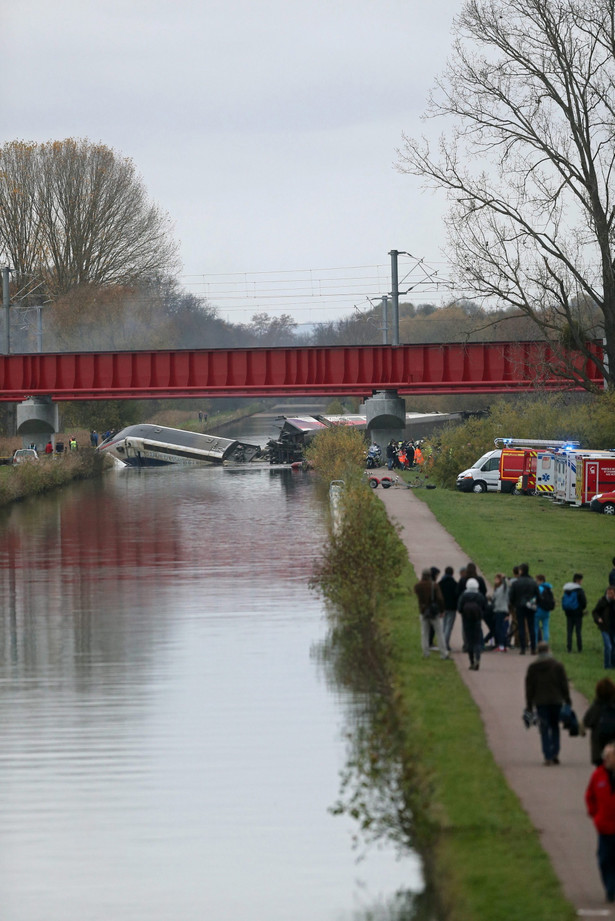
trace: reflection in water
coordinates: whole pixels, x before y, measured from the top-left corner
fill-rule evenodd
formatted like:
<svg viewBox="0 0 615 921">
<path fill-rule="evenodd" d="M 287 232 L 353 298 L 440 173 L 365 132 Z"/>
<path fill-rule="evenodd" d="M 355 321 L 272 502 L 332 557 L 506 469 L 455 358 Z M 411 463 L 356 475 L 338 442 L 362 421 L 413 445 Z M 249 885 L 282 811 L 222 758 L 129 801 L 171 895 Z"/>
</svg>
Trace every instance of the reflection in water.
<svg viewBox="0 0 615 921">
<path fill-rule="evenodd" d="M 203 917 L 224 921 L 344 921 L 367 918 L 396 891 L 422 885 L 416 858 L 397 864 L 386 853 L 376 852 L 357 865 L 350 847 L 351 824 L 329 815 L 343 758 L 339 735 L 340 695 L 329 693 L 308 652 L 323 630 L 321 604 L 307 588 L 313 561 L 324 535 L 322 512 L 309 476 L 265 468 L 250 470 L 121 471 L 0 512 L 0 730 L 0 900 L 2 921 L 202 921 Z"/>
<path fill-rule="evenodd" d="M 345 687 L 351 695 L 345 708 L 347 723 L 347 758 L 342 772 L 339 797 L 331 811 L 335 816 L 350 816 L 355 823 L 354 848 L 385 842 L 387 846 L 393 845 L 401 856 L 409 852 L 421 817 L 419 808 L 415 817 L 411 808 L 420 804 L 416 793 L 420 784 L 412 765 L 403 760 L 404 734 L 393 700 L 393 693 L 378 636 L 370 628 L 363 636 L 356 626 L 351 631 L 335 626 L 314 651 L 332 688 Z M 428 885 L 419 891 L 400 890 L 375 912 L 365 916 L 367 921 L 377 917 L 385 921 L 434 921 L 437 916 L 437 902 L 432 888 Z"/>
</svg>

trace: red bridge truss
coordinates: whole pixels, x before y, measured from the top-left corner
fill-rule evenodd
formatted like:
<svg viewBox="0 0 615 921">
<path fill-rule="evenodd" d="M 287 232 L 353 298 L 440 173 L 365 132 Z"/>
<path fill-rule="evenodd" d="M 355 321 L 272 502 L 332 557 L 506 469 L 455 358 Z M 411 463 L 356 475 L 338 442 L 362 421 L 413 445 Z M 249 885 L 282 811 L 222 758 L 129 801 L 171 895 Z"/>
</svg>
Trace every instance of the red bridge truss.
<svg viewBox="0 0 615 921">
<path fill-rule="evenodd" d="M 370 396 L 376 390 L 394 390 L 401 394 L 494 393 L 512 391 L 580 389 L 582 378 L 602 387 L 602 377 L 596 364 L 577 353 L 565 352 L 551 342 L 537 341 L 458 344 L 252 348 L 73 353 L 40 353 L 0 356 L 0 401 L 20 401 L 30 396 L 51 395 L 56 401 L 194 397 L 334 395 Z M 577 383 L 561 376 L 565 366 L 575 369 Z M 602 344 L 592 343 L 592 353 L 601 360 Z"/>
</svg>

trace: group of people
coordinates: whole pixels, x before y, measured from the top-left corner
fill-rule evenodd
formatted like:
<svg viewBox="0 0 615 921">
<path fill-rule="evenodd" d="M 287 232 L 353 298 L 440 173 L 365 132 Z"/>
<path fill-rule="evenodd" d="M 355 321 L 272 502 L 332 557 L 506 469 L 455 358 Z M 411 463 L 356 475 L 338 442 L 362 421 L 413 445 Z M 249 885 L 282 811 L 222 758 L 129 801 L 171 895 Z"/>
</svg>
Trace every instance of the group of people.
<svg viewBox="0 0 615 921">
<path fill-rule="evenodd" d="M 45 455 L 51 455 L 55 453 L 59 454 L 64 452 L 64 446 L 63 442 L 57 442 L 54 450 L 54 444 L 50 439 L 45 446 Z M 77 439 L 72 435 L 69 439 L 69 451 L 78 451 L 78 446 Z"/>
<path fill-rule="evenodd" d="M 590 730 L 590 757 L 594 768 L 585 792 L 585 801 L 588 814 L 592 819 L 598 835 L 598 865 L 608 902 L 615 902 L 615 684 L 608 678 L 603 678 L 597 682 L 594 699 L 583 717 L 581 731 Z M 537 721 L 546 766 L 559 765 L 560 739 L 560 723 L 573 734 L 578 734 L 577 721 L 572 709 L 568 678 L 564 666 L 550 654 L 548 643 L 541 641 L 538 645 L 536 658 L 528 667 L 525 680 L 526 708 L 523 715 L 526 727 Z"/>
<path fill-rule="evenodd" d="M 569 683 L 564 665 L 551 655 L 549 619 L 556 605 L 552 586 L 542 574 L 532 577 L 527 563 L 515 567 L 511 578 L 502 573 L 496 574 L 491 592 L 471 561 L 455 577 L 453 568 L 447 566 L 442 577 L 438 568 L 424 569 L 414 588 L 421 616 L 421 644 L 423 656 L 429 656 L 435 639 L 441 659 L 450 659 L 450 640 L 457 613 L 462 618 L 464 648 L 470 659 L 470 669 L 477 671 L 484 648 L 506 651 L 513 645 L 523 654 L 529 651 L 535 655 L 526 670 L 524 722 L 526 726 L 538 725 L 545 767 L 559 765 L 561 725 L 573 734 L 590 732 L 590 757 L 594 768 L 585 792 L 586 807 L 598 834 L 598 864 L 608 902 L 615 902 L 615 682 L 606 676 L 597 682 L 594 698 L 579 724 L 572 707 Z M 573 578 L 562 587 L 561 606 L 566 617 L 566 649 L 572 652 L 574 642 L 579 653 L 583 648 L 582 623 L 588 606 L 581 573 L 574 573 Z M 615 556 L 606 589 L 591 611 L 603 640 L 605 669 L 615 668 Z M 483 636 L 483 623 L 488 631 Z"/>
<path fill-rule="evenodd" d="M 416 465 L 422 464 L 424 459 L 419 441 L 415 444 L 411 441 L 403 441 L 397 442 L 391 439 L 386 448 L 386 454 L 387 466 L 389 470 L 396 469 L 408 469 Z"/>
<path fill-rule="evenodd" d="M 510 577 L 501 572 L 495 574 L 492 591 L 488 592 L 486 582 L 470 561 L 459 573 L 459 578 L 455 579 L 453 567 L 447 567 L 442 578 L 438 568 L 425 569 L 415 588 L 424 629 L 422 633 L 422 653 L 428 656 L 435 637 L 442 658 L 449 658 L 451 636 L 457 613 L 462 618 L 464 651 L 468 653 L 471 670 L 479 670 L 481 653 L 487 648 L 506 653 L 515 646 L 522 656 L 529 652 L 536 655 L 539 641 L 550 642 L 550 618 L 556 604 L 553 586 L 543 574 L 531 575 L 529 565 L 525 563 L 515 566 Z M 583 587 L 583 574 L 578 572 L 562 587 L 561 606 L 566 619 L 566 647 L 568 652 L 583 650 L 583 620 L 589 604 Z M 615 557 L 613 559 L 608 585 L 592 610 L 593 620 L 601 635 L 604 651 L 604 668 L 615 668 Z"/>
</svg>

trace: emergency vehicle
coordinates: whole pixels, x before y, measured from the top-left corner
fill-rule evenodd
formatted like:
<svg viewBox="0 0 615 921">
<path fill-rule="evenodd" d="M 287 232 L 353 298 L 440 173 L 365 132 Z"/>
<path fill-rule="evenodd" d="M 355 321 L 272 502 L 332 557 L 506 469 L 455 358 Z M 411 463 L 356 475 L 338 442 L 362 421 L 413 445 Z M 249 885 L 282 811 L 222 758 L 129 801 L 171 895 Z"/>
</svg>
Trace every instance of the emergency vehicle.
<svg viewBox="0 0 615 921">
<path fill-rule="evenodd" d="M 555 462 L 556 452 L 547 450 L 525 449 L 524 454 L 523 471 L 513 491 L 517 493 L 546 495 L 550 496 L 554 493 L 555 485 Z"/>
<path fill-rule="evenodd" d="M 575 445 L 579 443 L 548 440 L 501 438 L 495 438 L 496 450 L 489 451 L 480 458 L 469 468 L 458 474 L 456 485 L 459 490 L 480 493 L 488 490 L 493 491 L 512 492 L 517 486 L 519 479 L 523 473 L 526 460 L 526 452 L 531 451 L 535 453 L 561 450 L 570 445 Z"/>
<path fill-rule="evenodd" d="M 575 505 L 584 505 L 590 503 L 595 495 L 615 490 L 615 455 L 609 451 L 609 456 L 581 456 L 577 464 L 575 498 Z"/>
<path fill-rule="evenodd" d="M 532 494 L 536 492 L 553 493 L 554 469 L 553 459 L 557 453 L 578 446 L 578 442 L 532 439 L 495 438 L 495 444 L 502 443 L 500 462 L 500 488 L 502 492 L 512 492 Z"/>
<path fill-rule="evenodd" d="M 608 458 L 613 459 L 611 452 L 576 448 L 555 456 L 555 489 L 552 498 L 557 502 L 566 502 L 580 504 L 577 500 L 577 476 L 585 459 Z"/>
</svg>

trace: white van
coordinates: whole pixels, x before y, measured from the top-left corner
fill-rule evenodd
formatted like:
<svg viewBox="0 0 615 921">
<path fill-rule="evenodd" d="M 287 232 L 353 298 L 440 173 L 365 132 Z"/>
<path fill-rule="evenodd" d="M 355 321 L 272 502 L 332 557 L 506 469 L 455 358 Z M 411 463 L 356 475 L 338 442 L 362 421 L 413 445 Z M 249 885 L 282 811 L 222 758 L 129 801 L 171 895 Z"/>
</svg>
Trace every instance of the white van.
<svg viewBox="0 0 615 921">
<path fill-rule="evenodd" d="M 462 491 L 480 493 L 488 491 L 500 491 L 500 478 L 499 473 L 501 449 L 486 452 L 472 467 L 461 472 L 457 477 L 456 488 Z"/>
</svg>

